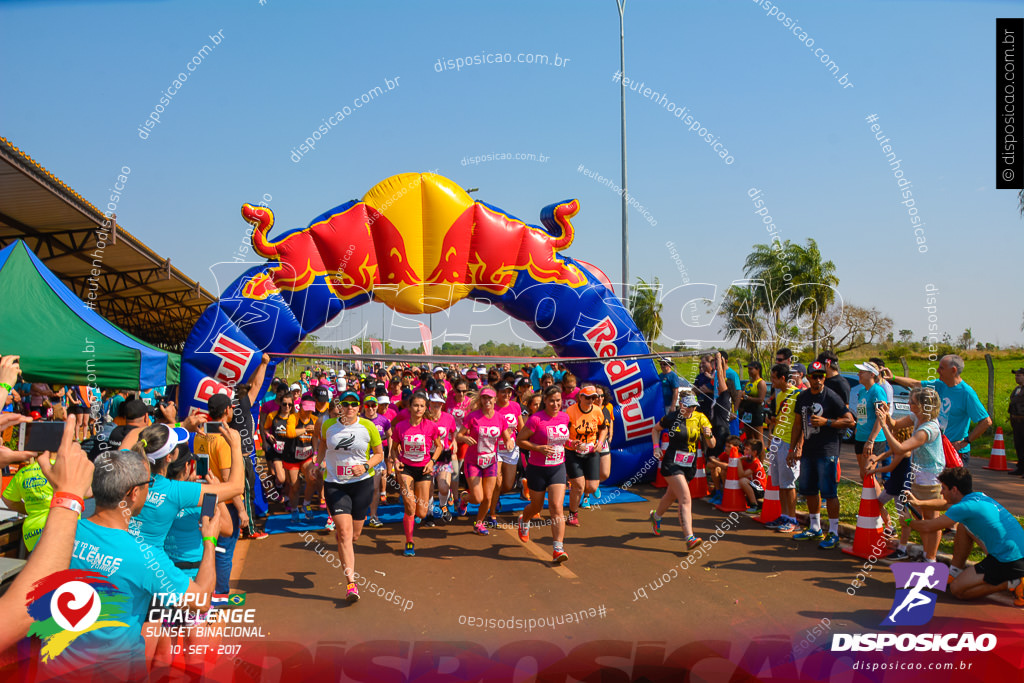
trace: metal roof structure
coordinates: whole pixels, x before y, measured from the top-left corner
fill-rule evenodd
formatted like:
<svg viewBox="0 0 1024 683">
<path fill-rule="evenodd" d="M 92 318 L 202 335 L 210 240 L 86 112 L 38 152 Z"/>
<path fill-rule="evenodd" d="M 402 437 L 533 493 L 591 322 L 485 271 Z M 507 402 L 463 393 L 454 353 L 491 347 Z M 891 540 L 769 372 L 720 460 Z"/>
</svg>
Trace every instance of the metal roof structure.
<svg viewBox="0 0 1024 683">
<path fill-rule="evenodd" d="M 146 342 L 171 350 L 180 350 L 197 318 L 216 298 L 136 238 L 117 225 L 115 213 L 110 218 L 5 138 L 0 137 L 0 249 L 19 238 L 78 296 L 111 322 Z"/>
</svg>

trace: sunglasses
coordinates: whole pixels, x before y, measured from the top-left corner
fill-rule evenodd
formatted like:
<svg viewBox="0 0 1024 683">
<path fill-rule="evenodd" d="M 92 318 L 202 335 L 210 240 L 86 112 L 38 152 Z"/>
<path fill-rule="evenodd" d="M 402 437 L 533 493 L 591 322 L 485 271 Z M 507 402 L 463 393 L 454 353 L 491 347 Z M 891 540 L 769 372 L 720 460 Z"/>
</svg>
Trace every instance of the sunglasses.
<svg viewBox="0 0 1024 683">
<path fill-rule="evenodd" d="M 287 406 L 289 407 L 294 405 L 294 403 L 292 402 L 281 402 L 280 406 Z"/>
<path fill-rule="evenodd" d="M 341 407 L 350 408 L 356 408 L 360 405 L 358 402 L 346 401 L 342 401 L 338 403 Z"/>
<path fill-rule="evenodd" d="M 151 475 L 149 479 L 143 482 L 134 484 L 130 487 L 133 488 L 140 487 L 145 485 L 152 486 L 155 482 L 155 476 Z"/>
</svg>

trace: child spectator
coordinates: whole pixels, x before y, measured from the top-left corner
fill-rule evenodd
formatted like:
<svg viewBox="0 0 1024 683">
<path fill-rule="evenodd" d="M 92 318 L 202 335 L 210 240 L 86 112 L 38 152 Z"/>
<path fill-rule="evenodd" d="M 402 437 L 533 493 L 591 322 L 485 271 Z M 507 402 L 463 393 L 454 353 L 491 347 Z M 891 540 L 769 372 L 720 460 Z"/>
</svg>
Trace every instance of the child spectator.
<svg viewBox="0 0 1024 683">
<path fill-rule="evenodd" d="M 759 439 L 747 439 L 743 445 L 743 453 L 739 463 L 739 484 L 749 504 L 747 514 L 757 514 L 764 495 L 764 488 L 766 484 L 766 477 L 762 463 L 764 449 L 763 444 Z"/>
</svg>

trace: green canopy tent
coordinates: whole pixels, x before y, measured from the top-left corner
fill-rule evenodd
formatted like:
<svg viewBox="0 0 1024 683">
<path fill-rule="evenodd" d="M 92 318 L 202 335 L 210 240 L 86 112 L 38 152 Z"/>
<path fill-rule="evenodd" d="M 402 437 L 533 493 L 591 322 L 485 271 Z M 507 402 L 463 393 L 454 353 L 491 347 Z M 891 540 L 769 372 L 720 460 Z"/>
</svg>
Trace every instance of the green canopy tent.
<svg viewBox="0 0 1024 683">
<path fill-rule="evenodd" d="M 148 344 L 116 327 L 90 308 L 54 275 L 27 247 L 23 241 L 18 240 L 0 251 L 0 355 L 19 355 L 24 380 L 60 384 L 87 384 L 107 388 L 144 389 L 179 384 L 180 356 Z"/>
</svg>

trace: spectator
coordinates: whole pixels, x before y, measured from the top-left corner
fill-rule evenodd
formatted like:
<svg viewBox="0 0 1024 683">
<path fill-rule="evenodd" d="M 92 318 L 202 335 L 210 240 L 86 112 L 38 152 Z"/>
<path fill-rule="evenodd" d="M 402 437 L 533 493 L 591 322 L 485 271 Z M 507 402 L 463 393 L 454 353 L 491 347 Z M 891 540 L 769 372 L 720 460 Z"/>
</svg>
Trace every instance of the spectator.
<svg viewBox="0 0 1024 683">
<path fill-rule="evenodd" d="M 800 390 L 788 383 L 789 369 L 785 364 L 778 363 L 770 369 L 770 376 L 774 391 L 773 413 L 769 422 L 772 436 L 768 450 L 767 460 L 773 483 L 779 487 L 781 514 L 779 518 L 766 524 L 766 528 L 773 528 L 781 533 L 791 533 L 797 530 L 797 520 L 795 516 L 796 498 L 796 484 L 800 471 L 800 462 L 792 463 L 787 462 L 792 442 L 794 427 L 795 402 Z"/>
<path fill-rule="evenodd" d="M 883 359 L 876 357 L 869 357 L 869 362 L 874 364 L 879 370 L 878 382 L 886 393 L 886 399 L 891 409 L 894 402 L 894 390 L 892 384 L 885 378 L 887 367 Z M 851 404 L 852 406 L 852 397 Z"/>
<path fill-rule="evenodd" d="M 920 508 L 946 512 L 931 520 L 909 520 L 910 527 L 920 533 L 950 528 L 958 523 L 950 572 L 952 593 L 957 599 L 969 600 L 1006 590 L 1013 594 L 1016 607 L 1024 606 L 1024 530 L 1014 516 L 997 502 L 983 493 L 973 491 L 972 475 L 966 467 L 945 469 L 939 476 L 941 499 L 922 501 L 912 497 L 910 502 Z M 984 560 L 966 569 L 967 558 L 975 542 L 982 546 L 987 554 Z"/>
<path fill-rule="evenodd" d="M 269 355 L 263 354 L 259 365 L 247 384 L 236 386 L 232 406 L 229 426 L 240 434 L 245 474 L 245 490 L 243 496 L 249 522 L 242 530 L 249 537 L 258 539 L 267 537 L 266 533 L 258 530 L 255 523 L 256 487 L 255 423 L 253 417 L 253 405 L 257 403 L 266 377 L 266 371 L 271 360 Z M 266 510 L 266 503 L 262 502 L 259 509 L 265 514 Z M 266 501 L 261 493 L 260 500 Z"/>
<path fill-rule="evenodd" d="M 149 409 L 144 402 L 138 399 L 124 401 L 119 412 L 124 419 L 124 424 L 116 427 L 112 430 L 106 440 L 97 437 L 89 454 L 90 459 L 95 461 L 98 456 L 104 452 L 112 450 L 118 450 L 126 437 L 134 430 L 148 426 L 151 422 Z"/>
<path fill-rule="evenodd" d="M 726 438 L 730 436 L 730 424 L 732 417 L 732 397 L 730 388 L 728 384 L 725 360 L 720 351 L 709 359 L 712 371 L 713 408 L 709 416 L 716 441 L 715 446 L 710 449 L 710 455 L 717 456 L 722 452 L 726 444 Z"/>
<path fill-rule="evenodd" d="M 800 492 L 806 499 L 810 519 L 808 529 L 793 536 L 797 540 L 820 540 L 819 548 L 828 549 L 839 547 L 838 530 L 840 507 L 837 490 L 837 468 L 842 432 L 857 423 L 840 396 L 826 385 L 827 366 L 822 361 L 815 361 L 809 368 L 809 389 L 800 393 L 794 406 L 801 419 L 794 423 L 791 449 L 787 460 L 791 467 L 802 460 L 799 481 Z M 827 535 L 821 530 L 820 515 L 820 500 L 825 498 L 829 519 L 829 531 Z"/>
<path fill-rule="evenodd" d="M 659 375 L 663 397 L 663 403 L 666 413 L 670 412 L 678 403 L 679 390 L 683 384 L 675 371 L 673 363 L 667 359 L 662 359 L 660 364 L 662 371 Z"/>
<path fill-rule="evenodd" d="M 964 361 L 958 355 L 945 355 L 940 361 L 938 367 L 938 379 L 921 381 L 907 377 L 890 377 L 893 384 L 912 389 L 922 386 L 931 386 L 937 391 L 942 403 L 939 424 L 944 434 L 960 454 L 965 466 L 969 464 L 971 443 L 983 435 L 992 426 L 992 420 L 972 387 L 962 380 Z M 971 422 L 976 426 L 970 429 Z"/>
<path fill-rule="evenodd" d="M 783 364 L 790 368 L 793 362 L 792 359 L 793 354 L 792 350 L 787 347 L 782 347 L 776 351 L 775 358 L 776 364 Z"/>
<path fill-rule="evenodd" d="M 842 400 L 845 406 L 849 406 L 850 398 L 850 387 L 848 382 L 840 373 L 840 369 L 838 356 L 832 351 L 823 351 L 817 356 L 817 361 L 823 363 L 826 369 L 826 375 L 825 386 L 835 392 Z"/>
<path fill-rule="evenodd" d="M 742 384 L 739 373 L 729 365 L 729 355 L 727 351 L 723 350 L 720 352 L 724 361 L 726 381 L 731 400 L 731 406 L 738 408 L 740 399 Z M 738 414 L 732 413 L 729 426 L 730 430 L 730 435 L 740 435 L 741 431 L 740 419 Z"/>
<path fill-rule="evenodd" d="M 911 391 L 910 404 L 913 419 L 906 417 L 890 425 L 888 404 L 878 401 L 876 408 L 879 423 L 894 454 L 912 453 L 911 458 L 910 490 L 913 497 L 928 500 L 937 499 L 941 496 L 938 476 L 943 470 L 945 459 L 937 420 L 940 408 L 939 394 L 929 387 L 920 387 Z M 935 562 L 941 535 L 938 531 L 921 532 L 922 544 L 926 561 Z M 891 558 L 897 560 L 907 558 L 906 547 L 910 531 L 905 529 L 901 536 L 899 548 Z M 913 431 L 911 438 L 901 443 L 893 434 L 892 429 L 910 426 L 912 421 Z M 924 510 L 924 516 L 927 521 L 935 516 L 934 510 Z"/>
<path fill-rule="evenodd" d="M 751 360 L 747 365 L 749 380 L 742 391 L 737 392 L 739 399 L 738 403 L 741 422 L 748 441 L 756 440 L 763 445 L 762 437 L 763 413 L 764 403 L 768 393 L 767 384 L 761 375 L 762 367 L 759 361 Z"/>
<path fill-rule="evenodd" d="M 721 505 L 724 497 L 724 485 L 728 469 L 728 461 L 712 456 L 707 458 L 706 465 L 706 471 L 709 484 L 713 490 L 708 501 L 714 505 Z M 743 442 L 738 436 L 728 435 L 725 439 L 725 443 L 718 447 L 713 443 L 710 450 L 716 450 L 720 453 L 725 452 L 730 448 L 734 447 L 741 452 L 743 448 Z"/>
<path fill-rule="evenodd" d="M 790 366 L 789 383 L 798 389 L 803 390 L 809 388 L 809 384 L 806 378 L 806 367 L 801 363 L 795 362 Z"/>
<path fill-rule="evenodd" d="M 1016 469 L 1007 472 L 1013 475 L 1024 475 L 1024 366 L 1013 371 L 1017 385 L 1011 393 L 1009 400 L 1009 418 L 1013 441 L 1017 459 Z"/>
<path fill-rule="evenodd" d="M 232 521 L 233 531 L 231 537 L 221 538 L 217 546 L 223 550 L 217 553 L 216 562 L 216 595 L 227 595 L 230 590 L 230 577 L 234 550 L 241 528 L 248 525 L 249 520 L 242 494 L 233 496 L 227 506 Z M 231 446 L 221 434 L 195 434 L 193 449 L 196 454 L 205 454 L 209 456 L 210 471 L 223 483 L 231 480 L 232 465 Z M 208 401 L 209 422 L 227 422 L 232 403 L 231 398 L 223 394 L 214 394 Z"/>
<path fill-rule="evenodd" d="M 866 477 L 867 464 L 872 458 L 876 444 L 879 444 L 879 452 L 883 451 L 886 437 L 882 430 L 882 425 L 875 415 L 879 405 L 889 406 L 884 390 L 879 381 L 879 368 L 869 361 L 860 365 L 856 365 L 861 389 L 856 395 L 856 402 L 850 404 L 857 421 L 854 437 L 854 445 L 862 479 Z M 882 467 L 887 467 L 891 462 L 891 456 L 880 461 Z"/>
<path fill-rule="evenodd" d="M 760 507 L 760 503 L 763 499 L 766 482 L 766 477 L 762 462 L 764 450 L 763 444 L 760 439 L 748 439 L 743 444 L 742 458 L 740 458 L 738 474 L 740 487 L 744 494 L 748 503 L 747 514 L 758 514 Z"/>
</svg>

